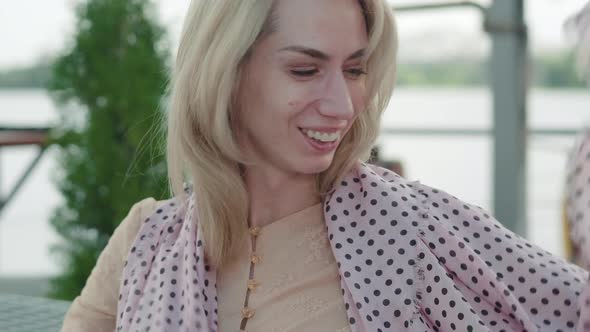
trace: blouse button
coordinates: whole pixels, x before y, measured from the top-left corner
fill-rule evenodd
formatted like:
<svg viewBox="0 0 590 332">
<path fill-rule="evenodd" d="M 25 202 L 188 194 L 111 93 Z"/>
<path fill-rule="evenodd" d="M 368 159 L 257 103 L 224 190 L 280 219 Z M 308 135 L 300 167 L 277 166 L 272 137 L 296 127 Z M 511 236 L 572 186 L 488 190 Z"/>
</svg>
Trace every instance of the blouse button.
<svg viewBox="0 0 590 332">
<path fill-rule="evenodd" d="M 244 307 L 241 312 L 242 318 L 247 319 L 249 319 L 254 316 L 254 311 L 248 308 L 249 307 Z"/>
<path fill-rule="evenodd" d="M 253 279 L 249 279 L 248 282 L 247 286 L 249 290 L 254 291 L 257 289 L 260 284 L 260 283 Z"/>
<path fill-rule="evenodd" d="M 258 264 L 261 260 L 260 256 L 254 255 L 252 255 L 250 259 L 252 264 Z"/>
<path fill-rule="evenodd" d="M 258 227 L 253 227 L 249 229 L 250 234 L 255 237 L 259 235 L 260 233 L 260 228 Z"/>
</svg>

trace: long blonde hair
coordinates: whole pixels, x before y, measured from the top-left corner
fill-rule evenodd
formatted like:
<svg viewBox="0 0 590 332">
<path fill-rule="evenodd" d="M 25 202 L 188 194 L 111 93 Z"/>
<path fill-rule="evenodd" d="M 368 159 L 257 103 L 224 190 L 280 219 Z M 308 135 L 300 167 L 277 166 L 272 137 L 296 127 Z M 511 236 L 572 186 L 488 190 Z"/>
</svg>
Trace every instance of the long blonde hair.
<svg viewBox="0 0 590 332">
<path fill-rule="evenodd" d="M 240 78 L 240 65 L 257 40 L 272 32 L 275 27 L 273 11 L 274 0 L 192 0 L 185 20 L 176 61 L 171 77 L 167 135 L 167 156 L 169 179 L 172 193 L 179 196 L 183 196 L 183 181 L 188 180 L 193 182 L 196 201 L 195 213 L 201 227 L 209 261 L 216 265 L 221 265 L 247 232 L 248 196 L 239 166 L 245 164 L 232 131 L 230 110 Z M 369 101 L 366 109 L 358 117 L 336 151 L 333 162 L 328 169 L 317 176 L 318 193 L 326 193 L 342 175 L 360 160 L 366 160 L 378 134 L 381 114 L 387 105 L 394 86 L 397 45 L 397 34 L 393 15 L 386 0 L 359 0 L 368 27 L 369 39 L 367 71 Z"/>
</svg>

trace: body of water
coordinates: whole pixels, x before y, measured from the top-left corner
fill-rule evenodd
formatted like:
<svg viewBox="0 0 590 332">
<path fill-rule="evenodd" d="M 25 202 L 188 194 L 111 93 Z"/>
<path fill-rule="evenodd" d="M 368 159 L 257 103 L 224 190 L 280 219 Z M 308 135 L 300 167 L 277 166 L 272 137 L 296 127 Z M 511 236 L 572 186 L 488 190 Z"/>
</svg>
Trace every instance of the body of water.
<svg viewBox="0 0 590 332">
<path fill-rule="evenodd" d="M 383 157 L 398 159 L 403 162 L 408 178 L 421 180 L 425 184 L 441 188 L 463 199 L 489 209 L 492 205 L 492 146 L 490 137 L 382 136 L 379 141 Z M 48 223 L 53 210 L 62 200 L 53 183 L 53 176 L 59 172 L 55 162 L 55 151 L 50 149 L 19 193 L 0 215 L 0 276 L 34 276 L 55 274 L 59 271 L 58 261 L 49 252 L 50 245 L 61 241 Z M 542 247 L 559 255 L 563 255 L 562 210 L 564 172 L 567 153 L 573 143 L 573 137 L 532 138 L 529 142 L 527 175 L 528 183 L 528 237 Z M 384 116 L 383 127 L 470 128 L 490 128 L 492 116 L 491 92 L 485 88 L 461 89 L 401 88 L 395 92 L 390 106 Z M 580 129 L 584 124 L 590 124 L 590 91 L 580 90 L 531 90 L 528 106 L 528 127 Z M 14 125 L 25 126 L 50 126 L 58 121 L 56 110 L 46 93 L 38 90 L 0 91 L 0 126 Z M 35 155 L 36 148 L 5 148 L 0 151 L 0 189 L 5 194 Z"/>
</svg>

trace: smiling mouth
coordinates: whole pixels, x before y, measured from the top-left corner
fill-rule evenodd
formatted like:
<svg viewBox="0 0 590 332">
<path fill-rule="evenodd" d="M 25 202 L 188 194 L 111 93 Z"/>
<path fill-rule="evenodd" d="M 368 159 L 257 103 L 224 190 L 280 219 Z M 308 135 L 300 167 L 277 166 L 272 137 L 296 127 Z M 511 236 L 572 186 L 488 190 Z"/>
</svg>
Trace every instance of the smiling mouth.
<svg viewBox="0 0 590 332">
<path fill-rule="evenodd" d="M 324 143 L 329 143 L 338 141 L 340 139 L 342 131 L 338 130 L 334 132 L 327 132 L 317 131 L 309 129 L 299 128 L 300 131 L 306 136 L 319 142 Z"/>
</svg>

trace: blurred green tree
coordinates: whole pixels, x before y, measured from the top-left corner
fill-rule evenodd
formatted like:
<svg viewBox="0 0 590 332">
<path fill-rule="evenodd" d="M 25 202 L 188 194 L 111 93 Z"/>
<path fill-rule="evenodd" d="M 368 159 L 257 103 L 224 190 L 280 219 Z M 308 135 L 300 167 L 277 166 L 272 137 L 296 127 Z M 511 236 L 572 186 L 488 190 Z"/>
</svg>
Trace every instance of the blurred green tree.
<svg viewBox="0 0 590 332">
<path fill-rule="evenodd" d="M 58 148 L 60 166 L 56 179 L 65 202 L 54 211 L 51 224 L 64 241 L 52 248 L 62 264 L 62 273 L 51 280 L 52 291 L 48 295 L 55 298 L 71 300 L 80 293 L 98 257 L 114 230 L 126 215 L 133 203 L 149 195 L 161 200 L 167 193 L 166 169 L 162 151 L 160 123 L 162 117 L 160 105 L 165 92 L 169 55 L 164 29 L 156 22 L 152 3 L 148 0 L 83 0 L 76 7 L 77 20 L 75 37 L 66 52 L 54 62 L 48 88 L 60 109 L 60 124 L 53 130 L 52 141 Z"/>
</svg>

